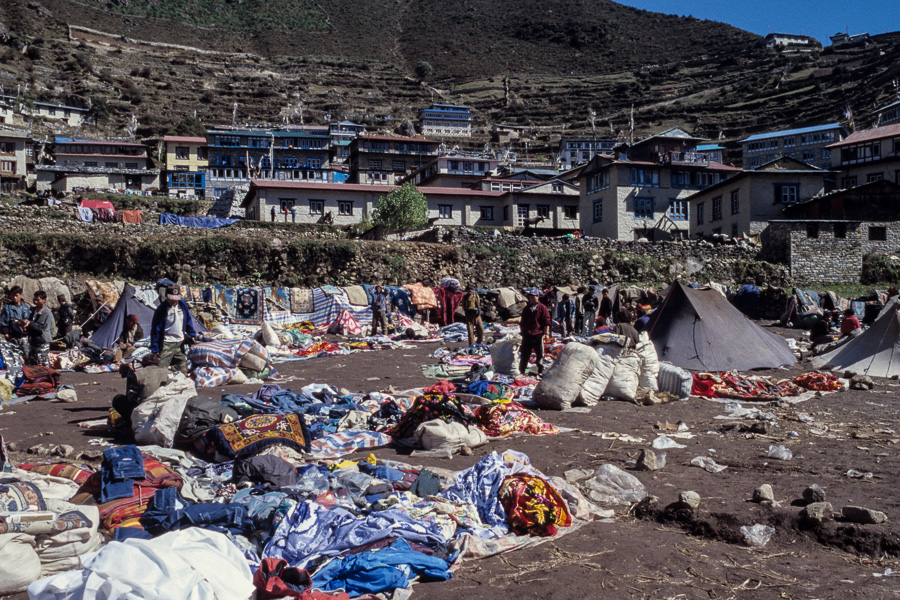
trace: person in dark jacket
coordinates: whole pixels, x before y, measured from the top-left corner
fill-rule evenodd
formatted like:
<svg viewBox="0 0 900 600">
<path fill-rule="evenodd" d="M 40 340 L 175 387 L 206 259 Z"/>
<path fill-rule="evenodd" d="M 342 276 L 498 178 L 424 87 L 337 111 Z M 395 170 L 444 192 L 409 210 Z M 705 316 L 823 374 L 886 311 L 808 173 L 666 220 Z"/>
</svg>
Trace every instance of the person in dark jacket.
<svg viewBox="0 0 900 600">
<path fill-rule="evenodd" d="M 124 359 L 129 358 L 135 349 L 135 344 L 145 337 L 144 331 L 139 323 L 136 315 L 132 314 L 128 314 L 125 319 L 124 327 L 116 343 L 117 345 L 113 362 L 120 363 Z"/>
<path fill-rule="evenodd" d="M 57 298 L 59 305 L 57 313 L 57 337 L 63 338 L 72 330 L 74 322 L 74 311 L 72 305 L 69 304 L 64 294 L 58 294 Z"/>
<path fill-rule="evenodd" d="M 476 344 L 483 345 L 484 330 L 483 321 L 481 315 L 481 308 L 480 299 L 472 284 L 466 284 L 465 293 L 462 300 L 462 304 L 465 314 L 465 321 L 467 329 L 468 342 L 470 347 Z"/>
<path fill-rule="evenodd" d="M 543 372 L 542 360 L 543 356 L 543 337 L 550 334 L 551 318 L 548 308 L 539 302 L 539 291 L 531 287 L 526 293 L 528 304 L 523 310 L 520 321 L 520 331 L 522 338 L 519 367 L 520 373 L 525 374 L 531 354 L 535 353 L 538 376 L 542 376 Z"/>
<path fill-rule="evenodd" d="M 150 345 L 151 353 L 158 359 L 160 367 L 167 368 L 171 366 L 182 372 L 187 372 L 187 360 L 183 347 L 192 345 L 197 334 L 192 323 L 193 318 L 187 304 L 182 298 L 177 287 L 171 286 L 166 289 L 166 301 L 160 304 L 155 311 L 151 322 Z"/>
<path fill-rule="evenodd" d="M 378 326 L 381 326 L 382 335 L 387 335 L 387 321 L 388 299 L 388 294 L 381 285 L 377 285 L 371 295 L 371 300 L 370 307 L 372 311 L 372 325 L 371 336 L 377 336 Z"/>
<path fill-rule="evenodd" d="M 606 325 L 612 315 L 613 307 L 612 299 L 610 298 L 608 289 L 603 289 L 599 309 L 599 315 L 605 325 Z"/>
<path fill-rule="evenodd" d="M 50 343 L 53 337 L 54 319 L 51 309 L 46 306 L 47 300 L 47 295 L 45 291 L 39 290 L 34 293 L 33 300 L 34 304 L 29 319 L 24 322 L 24 329 L 28 332 L 30 349 L 29 364 L 49 367 L 49 357 Z"/>
<path fill-rule="evenodd" d="M 593 336 L 598 306 L 598 301 L 595 294 L 595 289 L 592 284 L 582 298 L 582 307 L 584 316 L 582 334 L 583 338 Z"/>
<path fill-rule="evenodd" d="M 576 301 L 569 296 L 569 294 L 564 294 L 561 301 L 559 311 L 559 315 L 563 323 L 564 332 L 567 337 L 573 334 L 576 312 Z"/>
<path fill-rule="evenodd" d="M 0 331 L 5 339 L 17 345 L 22 352 L 24 360 L 28 358 L 29 354 L 28 334 L 24 327 L 24 323 L 30 318 L 31 306 L 22 299 L 23 291 L 21 287 L 16 285 L 9 289 L 6 302 L 0 311 Z"/>
</svg>

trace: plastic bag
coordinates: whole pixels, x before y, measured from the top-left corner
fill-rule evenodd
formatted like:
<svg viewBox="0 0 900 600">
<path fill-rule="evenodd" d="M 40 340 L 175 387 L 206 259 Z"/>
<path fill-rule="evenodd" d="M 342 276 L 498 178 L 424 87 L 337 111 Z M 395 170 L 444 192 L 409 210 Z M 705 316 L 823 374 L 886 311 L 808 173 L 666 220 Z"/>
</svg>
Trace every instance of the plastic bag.
<svg viewBox="0 0 900 600">
<path fill-rule="evenodd" d="M 740 530 L 743 536 L 746 544 L 753 547 L 764 547 L 770 540 L 775 531 L 773 527 L 760 524 L 756 524 L 752 526 L 742 526 Z"/>
<path fill-rule="evenodd" d="M 592 477 L 582 482 L 583 487 L 588 490 L 588 494 L 594 501 L 610 504 L 630 504 L 641 501 L 648 495 L 645 487 L 636 477 L 611 464 L 604 464 L 596 470 Z"/>
<path fill-rule="evenodd" d="M 676 442 L 671 438 L 665 435 L 659 435 L 652 443 L 652 448 L 658 450 L 663 449 L 686 448 L 686 446 Z"/>
<path fill-rule="evenodd" d="M 783 445 L 770 445 L 768 449 L 767 456 L 769 458 L 773 458 L 786 461 L 791 460 L 793 456 L 792 452 Z"/>
<path fill-rule="evenodd" d="M 690 465 L 701 468 L 711 473 L 718 473 L 725 470 L 727 466 L 718 464 L 711 458 L 703 456 L 699 456 L 694 458 L 690 461 Z"/>
</svg>

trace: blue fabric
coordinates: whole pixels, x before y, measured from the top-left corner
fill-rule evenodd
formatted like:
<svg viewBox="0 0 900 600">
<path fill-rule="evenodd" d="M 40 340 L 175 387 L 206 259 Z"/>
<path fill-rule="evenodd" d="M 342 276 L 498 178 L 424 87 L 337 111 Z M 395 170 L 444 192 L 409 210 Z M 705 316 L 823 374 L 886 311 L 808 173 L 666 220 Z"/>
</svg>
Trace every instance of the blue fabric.
<svg viewBox="0 0 900 600">
<path fill-rule="evenodd" d="M 168 301 L 164 301 L 155 309 L 151 323 L 150 340 L 150 347 L 152 353 L 160 353 L 164 344 L 166 316 L 169 309 Z M 194 318 L 185 299 L 180 299 L 179 304 L 184 315 L 183 322 L 183 333 L 192 338 L 196 337 L 197 333 L 193 325 Z"/>
<path fill-rule="evenodd" d="M 175 215 L 171 213 L 161 213 L 159 225 L 176 225 L 197 228 L 213 229 L 231 225 L 241 219 L 233 219 L 209 217 L 184 217 Z"/>
<path fill-rule="evenodd" d="M 445 545 L 448 541 L 434 524 L 414 519 L 402 511 L 389 509 L 358 517 L 345 508 L 337 507 L 330 510 L 312 501 L 307 500 L 296 505 L 290 510 L 263 551 L 262 558 L 283 558 L 293 567 L 304 568 L 310 560 L 320 556 L 337 556 L 349 550 L 389 537 L 399 537 L 431 547 Z"/>
<path fill-rule="evenodd" d="M 390 295 L 390 301 L 392 305 L 397 307 L 398 312 L 410 317 L 414 317 L 417 311 L 417 307 L 412 302 L 409 290 L 399 287 L 389 286 L 385 288 Z"/>
<path fill-rule="evenodd" d="M 101 472 L 101 481 L 100 502 L 104 503 L 112 500 L 132 497 L 134 493 L 133 480 L 144 479 L 144 472 L 142 455 L 135 445 L 122 446 L 124 447 L 110 448 L 104 451 Z"/>
<path fill-rule="evenodd" d="M 145 530 L 137 527 L 118 527 L 113 530 L 113 540 L 121 542 L 130 539 L 145 539 L 147 540 L 152 539 L 153 536 Z"/>
<path fill-rule="evenodd" d="M 227 530 L 233 533 L 250 533 L 256 529 L 246 507 L 240 504 L 198 503 L 194 504 L 182 498 L 175 487 L 158 490 L 149 502 L 146 512 L 140 517 L 141 525 L 153 535 L 159 535 L 166 532 L 191 527 L 199 527 L 218 531 Z"/>
<path fill-rule="evenodd" d="M 364 461 L 360 461 L 358 464 L 358 468 L 363 472 L 377 478 L 390 482 L 400 481 L 405 477 L 405 473 L 402 471 L 388 467 L 379 465 L 373 465 Z"/>
<path fill-rule="evenodd" d="M 410 577 L 420 576 L 435 580 L 446 580 L 452 578 L 447 561 L 412 550 L 409 544 L 403 539 L 399 539 L 386 548 L 333 560 L 312 576 L 312 588 L 327 591 L 345 590 L 351 597 L 408 587 Z"/>
</svg>

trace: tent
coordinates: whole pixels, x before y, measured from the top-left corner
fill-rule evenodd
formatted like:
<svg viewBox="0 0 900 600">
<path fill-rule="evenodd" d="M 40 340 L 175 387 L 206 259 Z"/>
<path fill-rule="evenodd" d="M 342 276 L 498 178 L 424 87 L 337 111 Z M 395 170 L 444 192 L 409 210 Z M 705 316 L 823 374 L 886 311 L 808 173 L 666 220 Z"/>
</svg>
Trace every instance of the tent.
<svg viewBox="0 0 900 600">
<path fill-rule="evenodd" d="M 731 370 L 743 371 L 758 368 L 773 368 L 792 365 L 797 360 L 784 339 L 759 327 L 734 307 L 716 290 L 709 288 L 693 289 L 676 282 L 659 308 L 651 314 L 646 329 L 657 350 L 659 359 L 689 370 L 717 372 Z"/>
<path fill-rule="evenodd" d="M 870 376 L 888 378 L 900 374 L 900 303 L 895 297 L 886 306 L 870 328 L 849 342 L 830 352 L 814 359 L 813 364 L 817 369 L 824 369 L 853 372 Z"/>
<path fill-rule="evenodd" d="M 127 283 L 113 310 L 104 322 L 91 336 L 91 341 L 102 348 L 112 348 L 124 329 L 125 318 L 129 314 L 135 314 L 146 336 L 150 335 L 150 328 L 154 310 L 135 298 L 135 288 Z"/>
</svg>

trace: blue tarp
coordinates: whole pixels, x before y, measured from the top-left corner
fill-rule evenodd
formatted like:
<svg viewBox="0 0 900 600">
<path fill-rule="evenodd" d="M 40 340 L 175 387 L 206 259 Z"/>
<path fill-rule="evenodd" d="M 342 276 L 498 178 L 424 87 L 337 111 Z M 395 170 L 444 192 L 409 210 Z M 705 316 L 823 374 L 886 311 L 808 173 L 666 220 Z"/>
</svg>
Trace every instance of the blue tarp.
<svg viewBox="0 0 900 600">
<path fill-rule="evenodd" d="M 162 213 L 160 216 L 160 225 L 177 225 L 198 228 L 205 228 L 209 229 L 222 227 L 230 225 L 238 221 L 240 219 L 233 219 L 209 217 L 183 217 L 170 213 Z"/>
</svg>

